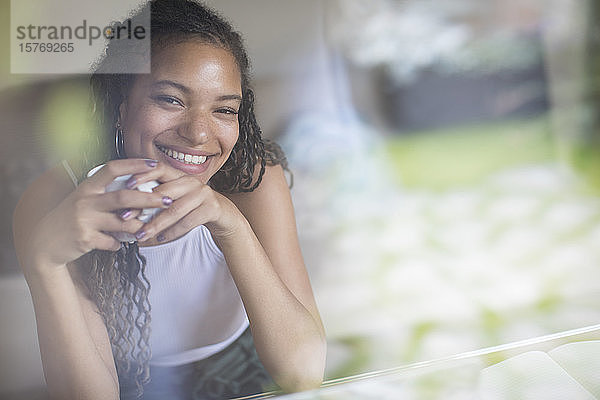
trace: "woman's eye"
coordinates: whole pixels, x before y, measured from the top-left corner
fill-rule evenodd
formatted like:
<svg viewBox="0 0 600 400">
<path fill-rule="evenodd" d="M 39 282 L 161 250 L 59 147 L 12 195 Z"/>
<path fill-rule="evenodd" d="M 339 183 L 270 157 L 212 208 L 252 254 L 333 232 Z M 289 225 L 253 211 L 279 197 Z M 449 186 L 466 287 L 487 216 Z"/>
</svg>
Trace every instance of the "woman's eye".
<svg viewBox="0 0 600 400">
<path fill-rule="evenodd" d="M 172 105 L 183 106 L 182 102 L 177 99 L 177 98 L 170 96 L 155 96 L 156 100 L 162 103 L 166 103 Z"/>
<path fill-rule="evenodd" d="M 238 114 L 238 110 L 232 109 L 234 108 L 220 108 L 222 109 L 218 109 L 217 112 L 225 114 L 236 115 Z"/>
</svg>

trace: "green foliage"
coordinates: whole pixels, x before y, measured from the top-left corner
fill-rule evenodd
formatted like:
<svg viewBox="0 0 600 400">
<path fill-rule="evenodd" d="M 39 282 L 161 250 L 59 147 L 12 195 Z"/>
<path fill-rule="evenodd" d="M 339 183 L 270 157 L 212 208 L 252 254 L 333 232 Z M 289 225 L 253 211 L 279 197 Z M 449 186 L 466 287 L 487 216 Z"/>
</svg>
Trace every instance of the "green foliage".
<svg viewBox="0 0 600 400">
<path fill-rule="evenodd" d="M 60 85 L 50 92 L 44 106 L 43 112 L 43 120 L 47 121 L 47 127 L 42 138 L 46 147 L 50 149 L 54 160 L 77 158 L 83 150 L 89 148 L 89 140 L 97 140 L 101 135 L 101 130 L 91 119 L 89 104 L 89 92 L 86 86 L 79 84 L 72 83 Z"/>
<path fill-rule="evenodd" d="M 545 116 L 530 120 L 498 122 L 432 131 L 411 133 L 389 139 L 386 151 L 393 167 L 393 175 L 403 187 L 424 187 L 441 190 L 456 186 L 470 185 L 479 183 L 489 175 L 505 168 L 521 164 L 551 162 L 555 157 L 555 150 L 548 120 Z"/>
</svg>

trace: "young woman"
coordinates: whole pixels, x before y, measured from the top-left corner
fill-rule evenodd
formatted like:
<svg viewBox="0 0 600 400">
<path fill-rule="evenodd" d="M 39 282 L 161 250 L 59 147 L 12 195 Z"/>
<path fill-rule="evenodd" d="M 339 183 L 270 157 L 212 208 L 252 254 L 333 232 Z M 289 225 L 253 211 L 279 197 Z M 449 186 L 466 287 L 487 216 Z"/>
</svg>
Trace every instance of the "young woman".
<svg viewBox="0 0 600 400">
<path fill-rule="evenodd" d="M 106 128 L 109 146 L 100 161 L 106 165 L 88 179 L 85 173 L 97 163 L 90 155 L 81 167 L 66 162 L 41 176 L 24 194 L 14 214 L 15 247 L 34 302 L 43 367 L 49 392 L 56 399 L 107 399 L 142 395 L 146 398 L 225 398 L 257 392 L 273 381 L 284 390 L 293 391 L 317 387 L 323 378 L 325 351 L 324 332 L 298 244 L 292 203 L 284 174 L 285 161 L 276 145 L 262 140 L 253 112 L 253 94 L 249 86 L 247 57 L 239 35 L 215 13 L 192 0 L 157 0 L 151 2 L 152 73 L 136 75 L 94 74 L 91 79 L 97 115 Z M 97 70 L 112 62 L 121 62 L 135 52 L 111 42 Z M 109 192 L 105 189 L 115 178 L 130 174 L 126 189 Z M 141 210 L 159 207 L 162 211 L 146 224 L 139 217 Z M 118 242 L 114 231 L 135 235 L 136 243 Z M 160 184 L 150 193 L 135 189 L 151 180 Z"/>
</svg>

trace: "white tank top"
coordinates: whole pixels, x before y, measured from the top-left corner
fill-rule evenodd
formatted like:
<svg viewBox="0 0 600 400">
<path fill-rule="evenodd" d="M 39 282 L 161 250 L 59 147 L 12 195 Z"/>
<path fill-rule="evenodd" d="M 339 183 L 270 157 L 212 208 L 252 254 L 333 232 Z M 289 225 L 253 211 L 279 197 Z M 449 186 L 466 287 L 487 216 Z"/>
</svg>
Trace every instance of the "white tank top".
<svg viewBox="0 0 600 400">
<path fill-rule="evenodd" d="M 151 330 L 150 343 L 152 351 L 151 365 L 164 366 L 175 366 L 206 358 L 225 348 L 242 334 L 249 324 L 239 293 L 231 276 L 222 253 L 216 245 L 208 229 L 202 224 L 175 241 L 149 247 L 140 247 L 140 253 L 147 258 L 146 275 L 150 282 L 149 300 L 151 305 Z"/>
</svg>

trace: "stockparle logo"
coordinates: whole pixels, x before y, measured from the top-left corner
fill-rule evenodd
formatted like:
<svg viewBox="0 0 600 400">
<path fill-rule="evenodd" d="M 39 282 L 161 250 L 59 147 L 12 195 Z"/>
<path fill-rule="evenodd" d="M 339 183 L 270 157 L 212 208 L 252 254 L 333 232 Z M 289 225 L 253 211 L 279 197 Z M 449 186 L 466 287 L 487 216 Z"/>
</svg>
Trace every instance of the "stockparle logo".
<svg viewBox="0 0 600 400">
<path fill-rule="evenodd" d="M 106 51 L 107 45 L 117 40 L 120 48 L 128 49 L 128 52 L 137 55 L 135 62 L 116 63 L 112 65 L 103 64 L 103 73 L 147 73 L 150 69 L 150 22 L 149 13 L 142 13 L 135 16 L 135 21 L 127 17 L 131 11 L 139 8 L 139 3 L 132 1 L 108 1 L 100 2 L 87 0 L 76 2 L 65 0 L 11 0 L 11 73 L 89 73 Z"/>
</svg>

